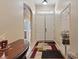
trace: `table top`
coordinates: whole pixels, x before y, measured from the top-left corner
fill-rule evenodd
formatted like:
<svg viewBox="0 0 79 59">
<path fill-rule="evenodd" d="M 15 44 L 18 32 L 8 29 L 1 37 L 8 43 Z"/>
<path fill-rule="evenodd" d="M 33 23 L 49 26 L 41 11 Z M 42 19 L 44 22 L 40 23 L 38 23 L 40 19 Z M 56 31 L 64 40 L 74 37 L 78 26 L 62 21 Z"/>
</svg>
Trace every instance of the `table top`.
<svg viewBox="0 0 79 59">
<path fill-rule="evenodd" d="M 25 52 L 27 48 L 28 50 L 29 45 L 28 41 L 25 40 L 24 42 L 24 39 L 20 39 L 16 41 L 9 44 L 8 46 L 9 46 L 7 50 L 6 48 L 6 55 L 4 55 L 0 56 L 0 59 L 15 59 L 23 53 L 24 53 L 24 50 Z"/>
</svg>

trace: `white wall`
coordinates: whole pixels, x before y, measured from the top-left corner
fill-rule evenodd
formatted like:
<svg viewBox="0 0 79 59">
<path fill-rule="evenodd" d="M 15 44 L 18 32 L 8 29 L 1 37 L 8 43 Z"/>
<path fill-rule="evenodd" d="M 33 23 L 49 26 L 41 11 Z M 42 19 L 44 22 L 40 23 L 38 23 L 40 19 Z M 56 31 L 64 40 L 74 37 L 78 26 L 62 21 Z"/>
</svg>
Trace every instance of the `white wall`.
<svg viewBox="0 0 79 59">
<path fill-rule="evenodd" d="M 60 49 L 63 55 L 65 55 L 65 53 L 64 50 L 65 52 L 64 47 L 62 43 L 61 32 L 62 25 L 61 27 L 61 14 L 55 14 L 55 42 L 57 43 L 58 49 Z"/>
<path fill-rule="evenodd" d="M 70 47 L 73 54 L 76 55 L 77 55 L 78 51 L 78 25 L 77 27 L 78 23 L 78 11 L 77 4 L 78 0 L 71 0 L 72 4 L 71 5 L 71 22 L 70 20 L 71 24 L 70 23 L 71 27 L 70 26 L 71 33 L 71 43 Z"/>
<path fill-rule="evenodd" d="M 78 14 L 77 9 L 78 11 L 77 6 L 77 0 L 73 0 L 72 2 L 71 0 L 71 11 L 70 24 L 70 50 L 67 52 L 70 53 L 75 56 L 77 56 L 78 50 L 78 33 L 77 35 L 78 31 L 77 28 L 78 30 L 77 26 L 78 22 L 77 24 L 78 18 L 77 20 L 78 17 L 77 12 Z M 55 25 L 55 37 L 56 35 L 55 39 L 58 44 L 60 49 L 61 49 L 62 53 L 65 54 L 64 51 L 64 46 L 62 45 L 61 36 L 61 16 L 56 14 Z"/>
<path fill-rule="evenodd" d="M 70 33 L 70 12 L 69 14 L 70 9 L 69 11 L 70 7 L 69 9 L 70 4 L 67 9 L 66 6 L 67 7 L 66 5 L 65 9 L 66 7 L 65 11 L 63 8 L 64 11 L 58 14 L 56 12 L 55 17 L 55 40 L 59 47 L 59 48 L 63 54 L 64 56 L 65 54 L 65 48 L 63 44 L 62 45 L 62 41 L 63 37 L 62 39 L 62 33 L 65 31 L 69 31 Z M 69 50 L 69 49 L 68 48 L 68 50 Z"/>
<path fill-rule="evenodd" d="M 3 36 L 7 36 L 6 37 L 9 41 L 9 43 L 19 39 L 23 39 L 23 1 L 21 0 L 0 0 L 0 35 L 4 34 L 2 33 L 7 33 Z M 3 39 L 1 38 L 0 38 L 1 41 Z"/>
</svg>

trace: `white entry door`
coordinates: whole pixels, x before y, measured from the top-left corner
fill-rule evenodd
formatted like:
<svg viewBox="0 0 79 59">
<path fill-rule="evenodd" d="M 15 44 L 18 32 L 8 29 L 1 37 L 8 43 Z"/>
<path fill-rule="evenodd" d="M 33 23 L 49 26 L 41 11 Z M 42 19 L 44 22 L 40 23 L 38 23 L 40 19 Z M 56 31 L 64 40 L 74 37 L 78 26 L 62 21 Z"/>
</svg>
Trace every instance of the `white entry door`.
<svg viewBox="0 0 79 59">
<path fill-rule="evenodd" d="M 37 14 L 36 17 L 36 39 L 39 40 L 53 40 L 54 38 L 54 15 L 52 14 Z"/>
<path fill-rule="evenodd" d="M 46 40 L 53 40 L 54 38 L 54 19 L 55 21 L 54 16 L 53 14 L 47 14 L 46 17 Z"/>
</svg>

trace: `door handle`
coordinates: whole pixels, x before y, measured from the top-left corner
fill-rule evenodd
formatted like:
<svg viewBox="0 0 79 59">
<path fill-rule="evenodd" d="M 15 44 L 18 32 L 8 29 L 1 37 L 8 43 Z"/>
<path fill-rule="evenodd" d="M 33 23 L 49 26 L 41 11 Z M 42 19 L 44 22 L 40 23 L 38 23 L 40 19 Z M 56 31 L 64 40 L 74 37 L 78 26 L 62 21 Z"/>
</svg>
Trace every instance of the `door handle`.
<svg viewBox="0 0 79 59">
<path fill-rule="evenodd" d="M 47 32 L 47 28 L 45 28 L 45 32 Z"/>
</svg>

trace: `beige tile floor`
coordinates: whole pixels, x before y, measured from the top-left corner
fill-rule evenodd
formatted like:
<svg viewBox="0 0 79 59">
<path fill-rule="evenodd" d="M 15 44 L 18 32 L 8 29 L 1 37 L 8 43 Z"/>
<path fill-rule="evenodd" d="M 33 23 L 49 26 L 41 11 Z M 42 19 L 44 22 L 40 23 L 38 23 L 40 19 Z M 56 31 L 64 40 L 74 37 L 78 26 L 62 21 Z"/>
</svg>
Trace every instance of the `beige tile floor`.
<svg viewBox="0 0 79 59">
<path fill-rule="evenodd" d="M 30 44 L 29 49 L 26 55 L 27 59 L 30 59 L 31 53 L 32 55 L 32 50 L 37 41 L 32 40 Z"/>
</svg>

